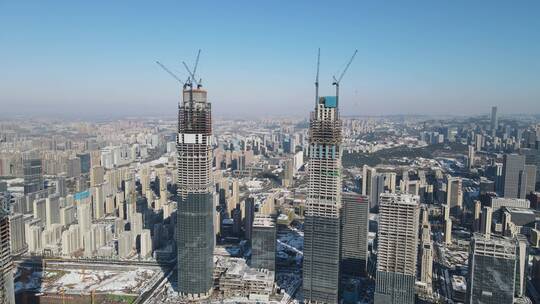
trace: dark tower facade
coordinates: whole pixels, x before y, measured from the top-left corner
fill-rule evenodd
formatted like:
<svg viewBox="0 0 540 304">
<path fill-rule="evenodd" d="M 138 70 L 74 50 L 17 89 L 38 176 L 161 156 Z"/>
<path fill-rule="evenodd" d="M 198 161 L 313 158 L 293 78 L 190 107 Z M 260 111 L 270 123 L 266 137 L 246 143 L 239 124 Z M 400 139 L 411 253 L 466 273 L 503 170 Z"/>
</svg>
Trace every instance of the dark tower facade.
<svg viewBox="0 0 540 304">
<path fill-rule="evenodd" d="M 214 210 L 213 201 L 213 185 L 211 173 L 212 165 L 212 147 L 211 143 L 212 133 L 211 104 L 207 102 L 207 92 L 199 88 L 193 89 L 189 86 L 184 86 L 183 100 L 179 106 L 177 147 L 178 157 L 178 218 L 177 222 L 178 272 L 178 290 L 184 296 L 195 299 L 208 297 L 213 287 L 213 261 L 214 239 L 213 214 Z"/>
<path fill-rule="evenodd" d="M 368 197 L 351 192 L 342 193 L 341 239 L 341 270 L 343 274 L 358 276 L 367 274 L 366 273 L 368 246 L 368 228 L 369 206 Z"/>
</svg>

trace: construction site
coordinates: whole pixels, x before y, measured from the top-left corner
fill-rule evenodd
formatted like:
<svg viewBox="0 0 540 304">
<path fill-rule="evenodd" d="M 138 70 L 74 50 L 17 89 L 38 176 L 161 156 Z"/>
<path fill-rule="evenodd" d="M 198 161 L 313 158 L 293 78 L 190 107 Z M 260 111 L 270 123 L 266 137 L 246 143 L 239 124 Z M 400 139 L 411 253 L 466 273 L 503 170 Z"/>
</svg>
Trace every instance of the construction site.
<svg viewBox="0 0 540 304">
<path fill-rule="evenodd" d="M 159 282 L 164 279 L 164 274 L 159 266 L 123 265 L 119 265 L 57 261 L 45 261 L 40 265 L 24 263 L 19 266 L 15 279 L 15 290 L 17 297 L 17 303 L 63 303 L 112 303 L 138 303 L 146 298 L 147 292 Z"/>
</svg>

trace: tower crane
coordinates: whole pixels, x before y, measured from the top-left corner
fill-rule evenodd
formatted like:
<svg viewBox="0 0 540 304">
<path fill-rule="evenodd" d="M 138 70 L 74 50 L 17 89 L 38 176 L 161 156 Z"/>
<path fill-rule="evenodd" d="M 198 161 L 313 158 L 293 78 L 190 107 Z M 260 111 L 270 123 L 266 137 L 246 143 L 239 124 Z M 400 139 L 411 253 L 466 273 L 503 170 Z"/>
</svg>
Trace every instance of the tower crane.
<svg viewBox="0 0 540 304">
<path fill-rule="evenodd" d="M 168 69 L 168 68 L 158 61 L 155 62 L 165 71 L 180 83 L 182 84 L 184 88 L 187 88 L 185 87 L 189 85 L 188 84 L 180 79 L 177 75 Z"/>
<path fill-rule="evenodd" d="M 316 104 L 315 102 L 316 106 L 319 101 L 319 76 L 320 58 L 320 48 L 318 49 L 317 64 L 317 68 L 315 84 L 316 92 Z"/>
<path fill-rule="evenodd" d="M 195 64 L 192 72 L 189 67 L 185 62 L 186 61 L 182 61 L 182 63 L 190 76 L 192 81 L 197 85 L 197 88 L 199 88 L 202 86 L 201 82 L 201 78 L 198 82 L 196 79 L 196 71 L 198 66 L 201 50 L 199 49 L 197 54 Z"/>
<path fill-rule="evenodd" d="M 339 88 L 340 82 L 357 54 L 358 50 L 355 50 L 353 54 L 347 63 L 339 78 L 336 79 L 335 75 L 334 77 L 333 75 L 334 82 L 331 84 L 336 86 L 336 107 L 338 106 L 339 102 Z"/>
</svg>

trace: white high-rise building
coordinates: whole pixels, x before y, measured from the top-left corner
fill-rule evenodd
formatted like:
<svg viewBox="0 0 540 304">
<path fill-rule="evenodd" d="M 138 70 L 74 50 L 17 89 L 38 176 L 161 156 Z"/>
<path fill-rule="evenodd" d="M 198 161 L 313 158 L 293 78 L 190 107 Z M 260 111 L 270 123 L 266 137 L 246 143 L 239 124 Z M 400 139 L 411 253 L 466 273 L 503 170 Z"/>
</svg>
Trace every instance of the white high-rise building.
<svg viewBox="0 0 540 304">
<path fill-rule="evenodd" d="M 62 236 L 62 254 L 65 256 L 69 256 L 80 250 L 82 247 L 82 242 L 80 238 L 80 229 L 79 225 L 75 224 L 70 226 L 68 230 L 63 231 Z"/>
<path fill-rule="evenodd" d="M 41 224 L 41 225 L 45 226 L 47 222 L 46 221 L 47 216 L 46 215 L 46 199 L 35 199 L 33 202 L 33 212 L 34 218 L 40 220 Z"/>
<path fill-rule="evenodd" d="M 76 215 L 76 207 L 72 206 L 67 206 L 63 208 L 60 208 L 60 223 L 66 227 L 70 225 L 75 222 L 76 218 L 75 213 Z"/>
<path fill-rule="evenodd" d="M 141 250 L 140 254 L 142 258 L 146 258 L 151 256 L 152 254 L 152 242 L 151 231 L 148 229 L 143 229 L 142 231 L 140 240 L 141 244 Z"/>
<path fill-rule="evenodd" d="M 46 216 L 46 226 L 47 228 L 51 228 L 53 224 L 57 224 L 60 223 L 60 198 L 57 196 L 49 196 L 46 200 L 45 206 Z"/>
<path fill-rule="evenodd" d="M 104 190 L 102 185 L 99 185 L 92 189 L 93 193 L 93 197 L 94 217 L 95 219 L 99 219 L 103 218 L 105 214 L 104 209 L 105 203 L 105 199 Z"/>
<path fill-rule="evenodd" d="M 82 241 L 83 246 L 87 246 L 85 236 L 90 229 L 92 223 L 91 206 L 91 202 L 89 198 L 79 201 L 77 207 L 77 218 L 80 231 L 79 239 Z"/>
<path fill-rule="evenodd" d="M 118 254 L 120 258 L 126 258 L 132 253 L 133 249 L 133 239 L 132 232 L 130 231 L 125 231 L 121 233 L 120 232 L 118 239 Z"/>
<path fill-rule="evenodd" d="M 10 238 L 11 250 L 13 254 L 18 254 L 23 252 L 27 249 L 24 223 L 24 218 L 23 214 L 19 213 L 15 213 L 10 216 L 9 222 L 10 226 Z"/>
<path fill-rule="evenodd" d="M 416 271 L 418 249 L 419 213 L 419 197 L 408 194 L 396 194 L 384 193 L 380 195 L 379 208 L 378 243 L 377 266 L 375 297 L 375 304 L 389 304 L 414 303 Z"/>
<path fill-rule="evenodd" d="M 488 206 L 486 206 L 482 208 L 481 219 L 481 223 L 480 232 L 487 238 L 489 238 L 491 234 L 491 229 L 493 212 L 493 208 Z"/>
</svg>

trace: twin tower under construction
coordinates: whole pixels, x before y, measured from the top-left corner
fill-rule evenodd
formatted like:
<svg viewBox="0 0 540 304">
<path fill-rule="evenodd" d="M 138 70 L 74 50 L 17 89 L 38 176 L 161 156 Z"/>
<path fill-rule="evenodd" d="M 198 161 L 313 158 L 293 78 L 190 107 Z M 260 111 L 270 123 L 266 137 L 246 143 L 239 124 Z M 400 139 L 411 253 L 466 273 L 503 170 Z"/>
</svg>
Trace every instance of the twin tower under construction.
<svg viewBox="0 0 540 304">
<path fill-rule="evenodd" d="M 165 70 L 183 84 L 182 100 L 179 105 L 177 146 L 178 160 L 178 218 L 177 223 L 178 273 L 178 290 L 183 296 L 194 299 L 208 298 L 213 288 L 213 269 L 214 233 L 213 220 L 215 209 L 213 204 L 212 169 L 212 132 L 211 105 L 207 100 L 207 93 L 195 79 L 195 74 L 198 57 L 193 72 L 186 66 L 191 76 L 185 83 L 158 62 Z M 339 83 L 355 56 L 356 51 L 347 64 L 340 77 L 334 79 L 336 96 L 318 97 L 318 84 L 319 62 L 317 66 L 316 95 L 315 111 L 311 114 L 309 134 L 309 183 L 305 217 L 304 237 L 303 292 L 306 303 L 338 303 L 342 240 L 341 233 L 342 181 L 341 173 L 342 125 L 339 115 Z"/>
<path fill-rule="evenodd" d="M 178 281 L 179 292 L 183 295 L 192 298 L 208 297 L 213 287 L 213 262 L 214 240 L 215 236 L 213 224 L 214 212 L 212 178 L 212 133 L 211 104 L 207 102 L 207 92 L 201 88 L 193 89 L 191 85 L 183 90 L 183 100 L 179 107 L 178 120 L 177 150 L 178 156 L 178 193 L 179 197 L 177 215 Z"/>
<path fill-rule="evenodd" d="M 334 77 L 333 84 L 336 88 L 336 96 L 318 97 L 319 59 L 317 66 L 315 111 L 310 116 L 308 157 L 309 155 L 308 172 L 309 181 L 305 215 L 304 230 L 303 291 L 305 303 L 338 303 L 340 287 L 340 269 L 343 255 L 343 241 L 342 204 L 343 200 L 342 189 L 342 165 L 341 161 L 342 151 L 342 124 L 339 114 L 339 84 L 355 56 L 356 50 L 345 67 L 339 78 Z M 362 204 L 361 200 L 344 196 L 354 204 Z"/>
<path fill-rule="evenodd" d="M 214 225 L 214 194 L 212 178 L 212 130 L 211 105 L 207 100 L 207 91 L 202 89 L 201 80 L 197 81 L 196 72 L 200 54 L 199 49 L 193 70 L 183 61 L 183 64 L 190 76 L 185 82 L 159 62 L 155 62 L 159 65 L 182 85 L 182 99 L 178 107 L 177 160 L 177 193 L 179 198 L 177 204 L 177 234 L 176 232 L 178 275 L 177 280 L 179 293 L 183 296 L 190 299 L 202 299 L 210 297 L 213 287 L 213 256 L 215 240 Z"/>
</svg>

